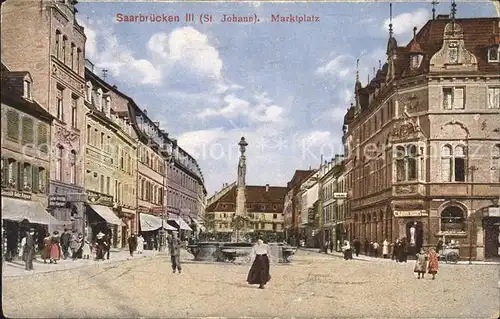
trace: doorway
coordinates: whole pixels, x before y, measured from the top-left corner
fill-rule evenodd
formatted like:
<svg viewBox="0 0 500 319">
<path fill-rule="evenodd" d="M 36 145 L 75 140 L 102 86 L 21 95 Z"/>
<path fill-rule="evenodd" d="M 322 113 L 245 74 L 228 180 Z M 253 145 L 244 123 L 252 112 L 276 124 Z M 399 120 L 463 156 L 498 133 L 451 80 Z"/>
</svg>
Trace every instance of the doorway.
<svg viewBox="0 0 500 319">
<path fill-rule="evenodd" d="M 500 242 L 499 244 L 500 238 L 500 217 L 485 217 L 484 220 L 485 242 L 485 259 L 492 258 L 500 258 Z"/>
<path fill-rule="evenodd" d="M 408 245 L 408 251 L 409 255 L 415 255 L 419 252 L 423 245 L 423 226 L 422 222 L 416 221 L 410 221 L 406 223 L 406 237 Z M 411 240 L 411 228 L 415 226 L 415 235 L 414 233 L 415 240 L 415 244 L 414 246 L 410 244 Z"/>
</svg>

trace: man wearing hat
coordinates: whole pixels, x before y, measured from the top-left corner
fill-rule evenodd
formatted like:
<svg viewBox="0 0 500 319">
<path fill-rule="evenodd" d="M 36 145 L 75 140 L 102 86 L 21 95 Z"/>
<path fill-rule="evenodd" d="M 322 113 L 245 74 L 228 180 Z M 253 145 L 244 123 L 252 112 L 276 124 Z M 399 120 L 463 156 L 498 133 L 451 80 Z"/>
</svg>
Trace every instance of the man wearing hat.
<svg viewBox="0 0 500 319">
<path fill-rule="evenodd" d="M 34 230 L 33 228 L 30 228 L 26 235 L 26 240 L 25 244 L 23 248 L 25 264 L 25 269 L 29 271 L 33 270 L 33 259 L 35 251 L 35 247 Z"/>
</svg>

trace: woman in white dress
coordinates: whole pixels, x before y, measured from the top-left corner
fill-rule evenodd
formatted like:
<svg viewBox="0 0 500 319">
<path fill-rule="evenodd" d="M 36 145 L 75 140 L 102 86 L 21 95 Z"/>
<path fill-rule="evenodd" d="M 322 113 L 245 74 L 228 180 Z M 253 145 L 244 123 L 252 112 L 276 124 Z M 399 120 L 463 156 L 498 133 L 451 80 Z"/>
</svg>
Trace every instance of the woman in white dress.
<svg viewBox="0 0 500 319">
<path fill-rule="evenodd" d="M 144 238 L 139 234 L 136 239 L 137 241 L 137 246 L 136 250 L 138 254 L 142 254 L 144 249 Z"/>
</svg>

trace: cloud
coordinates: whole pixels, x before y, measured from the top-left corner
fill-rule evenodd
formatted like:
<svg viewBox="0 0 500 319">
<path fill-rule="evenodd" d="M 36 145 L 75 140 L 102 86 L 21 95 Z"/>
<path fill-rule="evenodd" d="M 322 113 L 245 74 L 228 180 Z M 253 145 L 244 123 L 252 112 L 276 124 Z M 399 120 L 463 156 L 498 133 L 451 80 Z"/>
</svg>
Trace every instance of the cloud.
<svg viewBox="0 0 500 319">
<path fill-rule="evenodd" d="M 393 27 L 394 35 L 397 36 L 399 35 L 402 36 L 410 34 L 415 26 L 419 29 L 429 20 L 430 16 L 430 11 L 424 8 L 420 8 L 412 12 L 404 13 L 398 15 L 393 18 Z M 390 19 L 386 19 L 383 24 L 381 28 L 384 32 L 387 32 L 390 23 Z"/>
<path fill-rule="evenodd" d="M 306 144 L 311 147 L 320 147 L 325 144 L 330 143 L 331 139 L 331 133 L 327 131 L 319 131 L 315 130 L 306 134 L 302 137 L 301 142 Z"/>
<path fill-rule="evenodd" d="M 157 67 L 153 65 L 150 61 L 143 59 L 138 59 L 134 57 L 134 53 L 124 45 L 121 44 L 110 28 L 104 28 L 97 23 L 87 19 L 88 23 L 81 23 L 85 30 L 87 36 L 86 53 L 96 67 L 109 70 L 114 77 L 120 77 L 126 82 L 135 84 L 152 85 L 156 85 L 160 83 L 162 78 L 161 74 Z M 98 50 L 97 44 L 98 40 L 104 42 L 103 50 Z"/>
<path fill-rule="evenodd" d="M 216 48 L 209 43 L 209 39 L 206 35 L 191 27 L 184 27 L 173 30 L 170 34 L 162 33 L 157 33 L 152 36 L 149 41 L 147 47 L 153 54 L 155 61 L 167 67 L 177 64 L 189 70 L 214 79 L 221 79 L 223 63 Z"/>
<path fill-rule="evenodd" d="M 349 68 L 346 65 L 353 59 L 349 55 L 341 54 L 336 57 L 325 64 L 321 66 L 316 69 L 316 75 L 335 75 L 343 77 L 349 72 Z"/>
</svg>

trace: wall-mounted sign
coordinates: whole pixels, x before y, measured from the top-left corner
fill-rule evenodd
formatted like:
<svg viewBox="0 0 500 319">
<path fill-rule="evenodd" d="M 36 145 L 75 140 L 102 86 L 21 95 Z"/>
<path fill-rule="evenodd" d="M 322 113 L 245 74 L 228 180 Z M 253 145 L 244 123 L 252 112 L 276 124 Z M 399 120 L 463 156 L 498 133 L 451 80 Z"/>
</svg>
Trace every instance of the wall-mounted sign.
<svg viewBox="0 0 500 319">
<path fill-rule="evenodd" d="M 394 216 L 397 217 L 419 217 L 428 216 L 427 212 L 424 210 L 411 210 L 407 211 L 394 211 Z"/>
<path fill-rule="evenodd" d="M 65 195 L 57 194 L 52 194 L 48 196 L 48 206 L 52 208 L 61 208 L 66 207 L 66 205 L 67 199 Z"/>
<path fill-rule="evenodd" d="M 31 200 L 32 196 L 31 193 L 24 193 L 20 191 L 14 190 L 1 190 L 1 196 L 4 196 L 18 198 L 22 199 Z"/>
<path fill-rule="evenodd" d="M 500 207 L 489 207 L 488 210 L 488 216 L 491 217 L 500 217 Z"/>
<path fill-rule="evenodd" d="M 87 201 L 88 203 L 98 205 L 113 206 L 113 196 L 96 192 L 89 190 L 87 190 Z"/>
<path fill-rule="evenodd" d="M 347 198 L 347 193 L 334 193 L 333 196 L 334 198 L 339 199 L 343 199 Z"/>
</svg>

